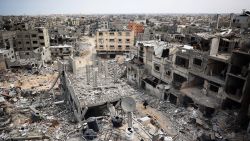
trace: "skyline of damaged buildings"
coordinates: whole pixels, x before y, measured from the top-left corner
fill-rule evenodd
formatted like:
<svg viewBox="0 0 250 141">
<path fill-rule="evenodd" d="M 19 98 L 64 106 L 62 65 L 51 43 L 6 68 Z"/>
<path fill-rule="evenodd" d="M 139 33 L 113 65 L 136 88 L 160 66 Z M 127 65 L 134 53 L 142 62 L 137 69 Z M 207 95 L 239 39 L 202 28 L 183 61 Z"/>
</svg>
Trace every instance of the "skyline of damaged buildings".
<svg viewBox="0 0 250 141">
<path fill-rule="evenodd" d="M 39 76 L 39 72 L 44 69 L 51 70 L 56 76 L 47 90 L 40 91 L 43 93 L 53 93 L 50 99 L 55 105 L 63 103 L 72 114 L 78 123 L 86 122 L 92 118 L 101 117 L 107 123 L 112 117 L 112 121 L 124 118 L 123 124 L 126 131 L 130 128 L 130 115 L 122 108 L 122 103 L 125 97 L 133 97 L 138 104 L 144 104 L 148 102 L 151 112 L 145 112 L 138 106 L 133 118 L 137 118 L 133 123 L 141 122 L 147 118 L 151 118 L 149 123 L 134 124 L 145 134 L 137 138 L 153 140 L 155 134 L 164 134 L 172 140 L 184 140 L 183 136 L 192 136 L 199 141 L 207 141 L 227 139 L 231 141 L 237 141 L 236 134 L 248 141 L 250 134 L 250 46 L 250 11 L 243 10 L 242 14 L 211 14 L 183 15 L 179 14 L 165 15 L 63 15 L 37 16 L 0 16 L 0 65 L 1 83 L 14 69 L 27 70 L 34 70 L 32 74 Z M 174 117 L 169 117 L 161 110 L 170 105 L 175 107 L 176 121 L 182 117 L 177 115 L 181 110 L 197 112 L 190 117 L 182 126 L 187 126 L 193 131 L 202 132 L 206 137 L 187 133 L 176 126 L 162 124 L 166 119 L 161 120 L 157 115 L 149 115 L 156 111 L 165 117 L 170 119 Z M 213 119 L 220 119 L 219 115 L 225 113 L 233 118 L 229 131 L 222 130 L 221 122 L 216 125 Z M 88 124 L 88 128 L 95 130 L 91 134 L 97 138 L 97 132 L 100 139 L 103 137 L 97 128 Z M 0 96 L 12 100 L 9 90 L 2 90 Z M 114 135 L 107 132 L 114 139 L 119 136 L 120 140 L 124 139 L 122 135 Z M 141 94 L 142 99 L 136 99 L 138 94 Z M 155 127 L 156 131 L 145 130 Z M 0 85 L 0 89 L 6 89 L 4 85 Z M 80 129 L 85 138 L 85 130 Z M 176 131 L 171 135 L 170 128 Z M 60 101 L 55 101 L 57 96 L 60 97 Z M 39 112 L 32 116 L 39 117 Z M 157 101 L 153 105 L 150 101 Z M 130 138 L 126 137 L 127 140 L 134 140 Z M 210 139 L 203 139 L 209 136 Z M 38 84 L 42 86 L 46 84 Z"/>
</svg>

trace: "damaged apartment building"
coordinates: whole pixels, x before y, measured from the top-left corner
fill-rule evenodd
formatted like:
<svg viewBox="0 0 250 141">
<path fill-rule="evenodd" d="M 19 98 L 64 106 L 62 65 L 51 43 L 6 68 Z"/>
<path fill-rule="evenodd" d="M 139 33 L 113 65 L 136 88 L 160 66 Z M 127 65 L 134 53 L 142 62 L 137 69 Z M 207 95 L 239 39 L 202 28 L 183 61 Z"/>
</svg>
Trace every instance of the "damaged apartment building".
<svg viewBox="0 0 250 141">
<path fill-rule="evenodd" d="M 0 69 L 3 71 L 7 69 L 8 67 L 6 60 L 7 62 L 7 60 L 11 61 L 15 61 L 14 47 L 15 45 L 15 32 L 11 31 L 0 31 L 0 53 L 1 59 L 0 61 L 1 67 Z"/>
<path fill-rule="evenodd" d="M 158 97 L 164 100 L 167 100 L 177 105 L 181 105 L 185 107 L 191 106 L 201 111 L 205 117 L 210 117 L 220 109 L 231 109 L 239 111 L 239 119 L 243 118 L 245 123 L 247 118 L 249 103 L 249 69 L 250 58 L 249 49 L 249 38 L 242 40 L 244 39 L 229 30 L 224 32 L 215 34 L 203 33 L 197 33 L 192 37 L 190 45 L 173 44 L 171 43 L 155 41 L 145 41 L 137 42 L 137 51 L 134 58 L 127 64 L 127 75 L 128 81 L 144 89 L 149 93 Z"/>
<path fill-rule="evenodd" d="M 12 67 L 18 66 L 22 66 L 29 65 L 39 67 L 37 66 L 41 65 L 50 60 L 50 53 L 48 49 L 50 43 L 49 40 L 48 30 L 45 28 L 40 27 L 42 28 L 37 28 L 33 30 L 23 31 L 16 31 L 16 45 L 14 48 L 16 55 L 16 59 L 18 59 L 14 62 L 10 62 L 10 66 L 14 66 Z"/>
<path fill-rule="evenodd" d="M 5 59 L 6 64 L 7 68 L 28 66 L 37 67 L 41 65 L 50 60 L 50 53 L 48 48 L 49 46 L 49 37 L 48 32 L 46 28 L 35 28 L 34 30 L 12 31 L 2 31 L 1 34 L 1 51 Z"/>
</svg>

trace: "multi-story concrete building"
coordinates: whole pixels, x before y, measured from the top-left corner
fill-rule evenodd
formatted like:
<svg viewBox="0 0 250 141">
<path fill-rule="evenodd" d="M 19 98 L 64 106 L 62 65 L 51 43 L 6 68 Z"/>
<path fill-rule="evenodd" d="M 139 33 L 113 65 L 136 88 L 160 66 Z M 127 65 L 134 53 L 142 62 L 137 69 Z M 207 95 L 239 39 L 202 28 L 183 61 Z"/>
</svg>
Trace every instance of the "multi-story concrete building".
<svg viewBox="0 0 250 141">
<path fill-rule="evenodd" d="M 153 29 L 149 28 L 151 27 L 146 27 L 145 26 L 144 31 L 143 33 L 138 33 L 137 40 L 140 41 L 147 41 L 155 39 L 154 38 L 154 33 Z"/>
<path fill-rule="evenodd" d="M 98 55 L 101 56 L 105 57 L 109 57 L 113 58 L 114 57 L 118 54 L 123 54 L 127 52 L 129 52 L 130 48 L 134 45 L 134 32 L 132 31 L 126 30 L 120 31 L 102 30 L 101 30 L 96 33 L 96 50 Z"/>
<path fill-rule="evenodd" d="M 231 24 L 235 27 L 239 28 L 246 29 L 250 27 L 250 12 L 248 11 L 243 10 L 242 14 L 238 15 L 235 16 L 232 22 L 234 22 Z"/>
<path fill-rule="evenodd" d="M 48 31 L 46 28 L 37 28 L 33 30 L 23 31 L 17 31 L 16 34 L 15 44 L 14 48 L 16 59 L 16 61 L 14 62 L 9 62 L 10 66 L 14 66 L 33 65 L 38 65 L 42 63 L 46 62 L 50 60 L 50 53 L 48 48 L 50 45 Z"/>
<path fill-rule="evenodd" d="M 136 85 L 145 89 L 150 93 L 155 95 L 160 98 L 164 98 L 164 94 L 163 89 L 167 87 L 170 88 L 168 84 L 172 83 L 173 64 L 171 63 L 174 58 L 175 53 L 179 50 L 179 47 L 181 47 L 181 44 L 171 44 L 166 42 L 162 42 L 153 40 L 151 41 L 145 41 L 137 42 L 136 46 L 138 49 L 138 51 L 135 58 L 128 63 L 128 67 L 127 76 L 130 83 L 136 84 Z M 141 76 L 146 76 L 142 78 Z"/>
<path fill-rule="evenodd" d="M 176 46 L 173 48 L 167 46 L 171 45 L 158 44 L 158 47 L 148 42 L 143 42 L 137 47 L 138 51 L 134 59 L 131 60 L 127 68 L 127 75 L 128 81 L 137 85 L 145 89 L 152 94 L 176 104 L 180 104 L 187 107 L 192 105 L 200 110 L 205 117 L 210 117 L 219 109 L 230 108 L 237 108 L 244 112 L 241 117 L 246 117 L 250 97 L 246 94 L 250 92 L 249 91 L 248 69 L 249 71 L 249 40 L 242 43 L 241 39 L 227 32 L 217 34 L 196 34 L 192 40 L 192 46 L 188 45 Z"/>
<path fill-rule="evenodd" d="M 48 30 L 45 28 L 36 28 L 35 30 L 21 31 L 17 31 L 16 34 L 16 47 L 14 47 L 14 50 L 17 51 L 31 51 L 39 48 L 40 47 L 49 47 L 50 45 L 49 41 L 49 37 Z"/>
</svg>

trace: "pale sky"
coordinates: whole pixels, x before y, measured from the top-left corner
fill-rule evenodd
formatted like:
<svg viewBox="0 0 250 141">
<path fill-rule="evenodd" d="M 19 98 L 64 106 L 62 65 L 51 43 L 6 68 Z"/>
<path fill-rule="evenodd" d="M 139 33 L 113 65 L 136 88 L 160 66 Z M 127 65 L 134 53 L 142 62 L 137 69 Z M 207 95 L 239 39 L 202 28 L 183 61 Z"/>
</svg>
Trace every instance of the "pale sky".
<svg viewBox="0 0 250 141">
<path fill-rule="evenodd" d="M 161 13 L 241 13 L 243 8 L 244 9 L 250 8 L 250 0 L 0 0 L 0 15 L 21 15 L 26 14 L 26 15 L 49 14 L 131 14 L 136 13 L 140 14 Z"/>
</svg>

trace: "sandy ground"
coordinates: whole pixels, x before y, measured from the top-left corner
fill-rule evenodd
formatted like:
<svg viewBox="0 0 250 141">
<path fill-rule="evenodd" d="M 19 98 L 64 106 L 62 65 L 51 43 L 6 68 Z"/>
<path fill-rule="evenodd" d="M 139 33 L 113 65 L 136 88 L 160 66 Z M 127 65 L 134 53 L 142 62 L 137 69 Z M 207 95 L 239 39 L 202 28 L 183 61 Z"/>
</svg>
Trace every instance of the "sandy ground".
<svg viewBox="0 0 250 141">
<path fill-rule="evenodd" d="M 50 74 L 50 73 L 42 75 L 35 75 L 27 73 L 22 74 L 18 73 L 5 74 L 8 79 L 2 82 L 0 82 L 0 88 L 7 88 L 7 89 L 13 86 L 17 87 L 21 87 L 21 89 L 32 89 L 38 91 L 45 90 L 49 89 L 52 84 L 56 78 L 58 74 L 58 73 L 54 72 L 56 73 Z M 11 83 L 10 81 L 11 79 Z"/>
<path fill-rule="evenodd" d="M 160 126 L 168 135 L 173 137 L 174 136 L 177 134 L 175 130 L 171 127 L 173 127 L 170 120 L 159 111 L 155 109 L 150 107 L 151 106 L 147 106 L 147 108 L 145 109 L 142 102 L 137 102 L 137 107 L 136 105 L 137 111 L 141 114 L 149 115 L 151 116 L 155 119 L 156 119 Z"/>
</svg>

